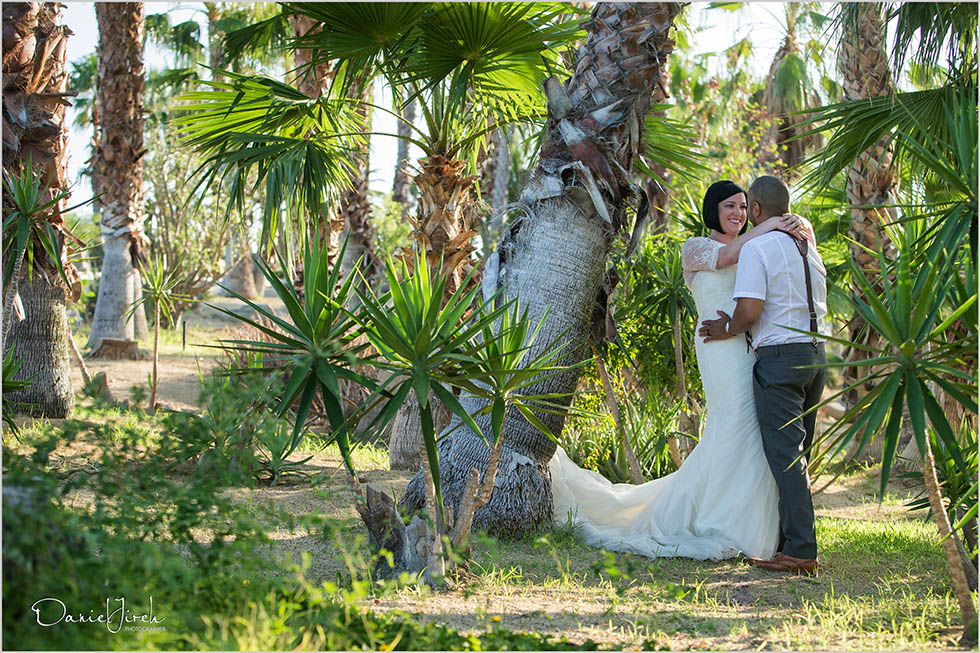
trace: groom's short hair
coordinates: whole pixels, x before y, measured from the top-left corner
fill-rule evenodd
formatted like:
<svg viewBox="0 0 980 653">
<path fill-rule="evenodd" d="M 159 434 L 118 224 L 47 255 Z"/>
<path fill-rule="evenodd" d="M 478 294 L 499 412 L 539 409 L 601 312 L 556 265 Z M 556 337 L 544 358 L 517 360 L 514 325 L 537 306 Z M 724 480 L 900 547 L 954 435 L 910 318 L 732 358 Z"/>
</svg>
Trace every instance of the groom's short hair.
<svg viewBox="0 0 980 653">
<path fill-rule="evenodd" d="M 777 177 L 766 175 L 758 178 L 753 182 L 749 190 L 750 201 L 758 202 L 765 217 L 784 214 L 789 212 L 790 200 L 790 194 L 788 186 Z"/>
</svg>

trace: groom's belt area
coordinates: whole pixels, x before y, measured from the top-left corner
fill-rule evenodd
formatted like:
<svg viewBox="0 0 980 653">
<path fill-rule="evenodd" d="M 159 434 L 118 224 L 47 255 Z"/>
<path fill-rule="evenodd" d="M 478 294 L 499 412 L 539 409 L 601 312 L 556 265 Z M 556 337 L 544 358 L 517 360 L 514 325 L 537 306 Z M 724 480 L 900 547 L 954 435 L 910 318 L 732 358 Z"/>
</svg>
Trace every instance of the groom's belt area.
<svg viewBox="0 0 980 653">
<path fill-rule="evenodd" d="M 810 342 L 798 342 L 796 343 L 791 343 L 761 346 L 755 349 L 757 358 L 777 357 L 784 356 L 797 355 L 803 353 L 816 353 L 823 352 L 825 343 L 821 342 L 816 343 Z"/>
</svg>

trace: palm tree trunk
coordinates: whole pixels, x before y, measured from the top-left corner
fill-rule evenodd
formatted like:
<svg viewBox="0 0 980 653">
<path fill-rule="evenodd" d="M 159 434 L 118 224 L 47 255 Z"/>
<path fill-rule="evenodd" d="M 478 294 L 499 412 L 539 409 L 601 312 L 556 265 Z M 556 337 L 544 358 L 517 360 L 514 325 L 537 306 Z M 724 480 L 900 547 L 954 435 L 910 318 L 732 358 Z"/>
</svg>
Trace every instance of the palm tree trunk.
<svg viewBox="0 0 980 653">
<path fill-rule="evenodd" d="M 3 170 L 8 173 L 17 172 L 30 160 L 34 168 L 28 172 L 42 177 L 49 185 L 42 203 L 67 189 L 65 108 L 68 103 L 66 56 L 67 39 L 71 32 L 61 21 L 61 4 L 31 3 L 3 3 L 4 50 L 3 63 Z M 19 378 L 36 376 L 32 386 L 2 399 L 24 403 L 29 414 L 60 418 L 71 416 L 74 400 L 70 376 L 70 336 L 65 309 L 65 299 L 77 300 L 79 288 L 71 283 L 66 291 L 52 262 L 45 256 L 36 256 L 33 262 L 35 270 L 32 276 L 22 279 L 22 252 L 16 260 L 14 278 L 4 302 L 3 352 L 12 349 L 22 360 Z M 11 314 L 16 295 L 20 296 L 24 319 L 16 323 Z M 62 247 L 62 262 L 70 279 L 78 277 Z M 54 229 L 63 228 L 63 218 L 57 212 L 47 219 Z M 8 216 L 12 209 L 11 200 L 3 190 L 3 216 Z"/>
<path fill-rule="evenodd" d="M 326 63 L 320 63 L 312 67 L 313 51 L 306 48 L 298 48 L 293 51 L 296 70 L 295 84 L 299 91 L 312 98 L 322 98 L 328 87 L 335 71 L 328 70 Z M 313 241 L 328 244 L 328 257 L 332 265 L 336 260 L 339 249 L 339 235 L 343 228 L 341 218 L 330 215 L 325 206 L 321 205 L 316 215 L 310 216 L 308 235 Z M 295 36 L 301 37 L 316 29 L 318 24 L 316 20 L 307 16 L 296 14 L 290 14 L 289 21 Z M 302 285 L 297 283 L 297 289 L 302 292 Z"/>
<path fill-rule="evenodd" d="M 522 217 L 511 221 L 501 243 L 484 270 L 483 284 L 486 294 L 501 290 L 505 297 L 519 297 L 533 322 L 550 310 L 536 341 L 538 348 L 561 337 L 569 343 L 569 364 L 587 357 L 593 318 L 611 239 L 617 229 L 627 228 L 624 197 L 629 193 L 631 164 L 641 145 L 643 120 L 673 44 L 668 34 L 682 6 L 676 3 L 599 4 L 594 7 L 587 29 L 590 37 L 579 51 L 573 77 L 564 89 L 553 78 L 545 85 L 549 96 L 549 122 L 538 165 L 520 196 L 526 208 Z M 537 431 L 514 410 L 509 410 L 505 422 L 505 440 L 495 488 L 487 503 L 475 512 L 473 528 L 519 537 L 553 516 L 548 464 L 557 447 L 552 440 Z M 457 512 L 471 468 L 485 469 L 491 452 L 482 437 L 461 426 L 441 441 L 439 453 L 444 500 Z M 529 394 L 573 393 L 581 372 L 575 368 L 528 388 Z M 424 505 L 424 485 L 421 473 L 412 480 L 401 503 L 415 510 Z M 561 432 L 565 415 L 541 414 L 540 419 L 556 434 Z M 482 405 L 479 399 L 463 394 L 462 405 L 472 414 Z M 490 439 L 490 418 L 478 419 L 478 424 Z M 532 360 L 539 352 L 533 346 L 527 357 Z"/>
<path fill-rule="evenodd" d="M 352 272 L 358 260 L 361 260 L 360 271 L 364 278 L 370 280 L 373 275 L 377 265 L 373 244 L 374 239 L 371 222 L 371 208 L 369 199 L 370 151 L 369 143 L 365 141 L 359 148 L 352 162 L 355 172 L 353 176 L 353 186 L 341 201 L 338 211 L 338 217 L 342 221 L 344 236 L 347 240 L 347 245 L 341 265 L 344 276 Z M 363 88 L 359 82 L 351 85 L 348 96 L 359 103 L 357 111 L 364 123 L 365 129 L 369 129 L 371 117 L 370 107 L 365 104 L 371 100 L 371 84 Z"/>
<path fill-rule="evenodd" d="M 5 350 L 12 349 L 16 357 L 23 357 L 23 363 L 17 375 L 17 379 L 26 379 L 36 375 L 34 382 L 24 390 L 3 397 L 4 401 L 25 403 L 25 412 L 33 416 L 53 418 L 66 418 L 71 416 L 74 404 L 74 396 L 70 375 L 70 332 L 68 328 L 65 301 L 66 295 L 64 290 L 40 275 L 30 279 L 25 279 L 20 288 L 26 319 L 11 326 L 8 340 L 4 344 Z"/>
<path fill-rule="evenodd" d="M 475 248 L 471 242 L 474 224 L 477 217 L 473 184 L 476 178 L 462 175 L 466 162 L 433 154 L 420 162 L 422 171 L 414 178 L 419 194 L 416 216 L 409 219 L 412 225 L 416 247 L 425 250 L 427 266 L 432 273 L 441 265 L 447 277 L 446 296 L 455 292 L 476 263 L 471 256 Z M 389 464 L 392 469 L 417 469 L 420 462 L 416 455 L 423 440 L 419 417 L 419 407 L 415 398 L 409 398 L 399 410 L 390 430 L 389 447 Z M 433 411 L 437 427 L 441 429 L 449 423 L 450 413 L 440 401 L 432 399 Z"/>
<path fill-rule="evenodd" d="M 434 154 L 420 162 L 421 170 L 414 180 L 419 193 L 417 215 L 410 219 L 416 246 L 426 251 L 426 261 L 430 271 L 434 271 L 442 261 L 443 271 L 449 278 L 446 289 L 447 296 L 453 293 L 475 264 L 471 257 L 474 247 L 471 242 L 477 217 L 474 183 L 475 177 L 463 175 L 466 162 Z"/>
<path fill-rule="evenodd" d="M 876 254 L 882 248 L 888 256 L 893 249 L 882 226 L 898 219 L 897 210 L 892 206 L 896 201 L 898 178 L 892 167 L 892 155 L 886 138 L 861 153 L 848 172 L 846 190 L 850 208 L 851 253 L 856 263 L 864 270 L 879 271 L 879 260 Z M 882 5 L 878 3 L 863 3 L 852 6 L 853 14 L 844 20 L 839 59 L 846 100 L 855 100 L 888 95 L 895 93 L 885 43 L 885 28 Z M 854 317 L 849 328 L 849 337 L 852 341 L 874 347 L 878 339 L 873 330 L 868 329 L 861 318 Z M 862 461 L 880 462 L 883 453 L 881 438 L 877 438 L 862 454 Z M 844 383 L 851 386 L 869 373 L 869 368 L 855 366 L 845 368 Z M 846 359 L 855 363 L 867 358 L 867 352 L 852 347 L 846 354 Z M 853 405 L 871 388 L 860 386 L 846 398 Z M 903 434 L 903 441 L 910 441 L 910 434 Z M 852 291 L 861 292 L 855 285 Z"/>
<path fill-rule="evenodd" d="M 103 193 L 100 203 L 103 244 L 105 252 L 89 346 L 97 352 L 103 338 L 134 340 L 133 320 L 125 317 L 135 299 L 133 275 L 138 274 L 137 263 L 148 242 L 143 230 L 145 217 L 142 186 L 143 120 L 142 100 L 144 85 L 143 44 L 144 26 L 142 3 L 96 3 L 96 15 L 99 27 L 99 70 L 96 101 L 100 115 L 98 144 L 93 154 L 92 173 Z"/>
<path fill-rule="evenodd" d="M 103 338 L 126 340 L 135 340 L 134 320 L 126 317 L 126 313 L 136 299 L 133 293 L 135 286 L 133 279 L 135 272 L 131 255 L 131 240 L 127 232 L 117 235 L 104 233 L 102 239 L 104 253 L 98 291 L 96 307 L 88 344 L 91 350 L 99 350 Z"/>
</svg>

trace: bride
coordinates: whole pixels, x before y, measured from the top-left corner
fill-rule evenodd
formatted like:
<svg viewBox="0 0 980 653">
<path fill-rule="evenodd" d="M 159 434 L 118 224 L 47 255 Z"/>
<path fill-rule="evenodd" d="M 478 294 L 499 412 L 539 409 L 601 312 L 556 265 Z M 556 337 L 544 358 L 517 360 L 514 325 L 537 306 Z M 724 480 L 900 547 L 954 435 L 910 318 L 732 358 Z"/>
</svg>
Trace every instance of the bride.
<svg viewBox="0 0 980 653">
<path fill-rule="evenodd" d="M 736 338 L 705 343 L 697 337 L 695 347 L 708 412 L 700 441 L 676 472 L 641 485 L 613 484 L 596 472 L 579 468 L 560 447 L 550 462 L 555 521 L 562 524 L 571 518 L 588 545 L 653 557 L 682 557 L 717 560 L 738 556 L 770 558 L 776 551 L 779 535 L 777 489 L 764 454 L 753 399 L 752 372 L 755 358 L 742 339 Z M 732 311 L 735 273 L 740 248 L 750 239 L 777 228 L 794 233 L 799 238 L 805 231 L 802 219 L 794 215 L 775 216 L 747 233 L 747 197 L 745 191 L 732 181 L 719 181 L 710 186 L 703 201 L 702 218 L 711 231 L 709 237 L 690 238 L 681 249 L 686 284 L 693 294 L 699 315 L 696 323 L 717 317 L 716 310 Z"/>
</svg>

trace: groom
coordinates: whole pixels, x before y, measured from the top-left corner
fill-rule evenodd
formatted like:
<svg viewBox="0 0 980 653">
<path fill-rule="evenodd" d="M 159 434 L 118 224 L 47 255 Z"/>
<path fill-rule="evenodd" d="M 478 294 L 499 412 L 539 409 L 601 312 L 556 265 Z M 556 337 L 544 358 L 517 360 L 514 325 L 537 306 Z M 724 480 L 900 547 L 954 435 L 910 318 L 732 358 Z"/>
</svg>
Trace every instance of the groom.
<svg viewBox="0 0 980 653">
<path fill-rule="evenodd" d="M 811 336 L 792 330 L 829 332 L 821 324 L 826 314 L 826 272 L 815 246 L 800 244 L 785 232 L 773 231 L 745 243 L 740 252 L 734 291 L 736 306 L 732 317 L 719 310 L 720 319 L 703 321 L 699 333 L 708 341 L 727 338 L 748 332 L 757 357 L 753 372 L 754 397 L 764 450 L 779 491 L 779 509 L 781 536 L 780 549 L 772 559 L 748 559 L 750 563 L 771 570 L 811 574 L 818 568 L 814 516 L 806 458 L 801 455 L 813 441 L 816 413 L 800 416 L 819 402 L 825 382 L 825 369 L 805 369 L 810 366 L 826 363 L 824 345 Z M 748 192 L 749 217 L 754 226 L 773 216 L 789 212 L 789 189 L 780 179 L 763 175 L 753 183 Z"/>
</svg>

